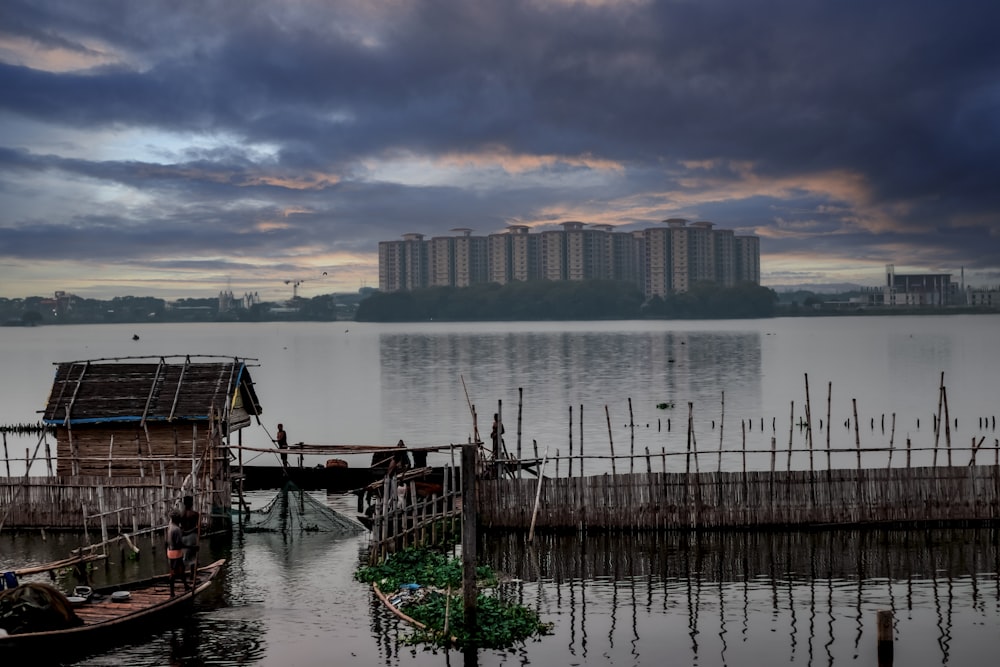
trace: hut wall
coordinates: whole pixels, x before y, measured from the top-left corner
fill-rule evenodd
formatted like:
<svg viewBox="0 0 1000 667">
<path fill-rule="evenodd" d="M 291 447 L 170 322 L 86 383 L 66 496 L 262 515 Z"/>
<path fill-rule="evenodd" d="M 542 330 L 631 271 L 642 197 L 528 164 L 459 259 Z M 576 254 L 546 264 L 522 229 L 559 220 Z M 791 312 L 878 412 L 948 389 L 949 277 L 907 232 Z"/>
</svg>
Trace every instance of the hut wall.
<svg viewBox="0 0 1000 667">
<path fill-rule="evenodd" d="M 110 426 L 105 424 L 93 426 L 76 426 L 71 430 L 61 426 L 57 430 L 57 476 L 80 475 L 106 477 L 140 477 L 153 474 L 158 476 L 162 462 L 168 475 L 185 475 L 191 472 L 194 462 L 202 457 L 210 443 L 208 425 L 200 424 L 196 427 L 190 423 L 150 424 L 144 429 L 137 426 Z"/>
</svg>

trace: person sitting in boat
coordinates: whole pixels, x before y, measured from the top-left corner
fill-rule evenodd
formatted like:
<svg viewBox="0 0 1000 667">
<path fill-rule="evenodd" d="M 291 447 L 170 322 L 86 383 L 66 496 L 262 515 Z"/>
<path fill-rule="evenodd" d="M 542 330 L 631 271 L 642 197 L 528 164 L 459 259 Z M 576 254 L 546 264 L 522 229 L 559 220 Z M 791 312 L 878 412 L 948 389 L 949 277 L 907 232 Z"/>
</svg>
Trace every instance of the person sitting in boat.
<svg viewBox="0 0 1000 667">
<path fill-rule="evenodd" d="M 171 597 L 175 596 L 175 580 L 179 578 L 183 584 L 186 591 L 191 589 L 185 576 L 183 534 L 180 523 L 182 515 L 180 511 L 175 509 L 170 514 L 170 521 L 166 534 L 166 546 L 169 569 L 168 583 Z"/>
</svg>

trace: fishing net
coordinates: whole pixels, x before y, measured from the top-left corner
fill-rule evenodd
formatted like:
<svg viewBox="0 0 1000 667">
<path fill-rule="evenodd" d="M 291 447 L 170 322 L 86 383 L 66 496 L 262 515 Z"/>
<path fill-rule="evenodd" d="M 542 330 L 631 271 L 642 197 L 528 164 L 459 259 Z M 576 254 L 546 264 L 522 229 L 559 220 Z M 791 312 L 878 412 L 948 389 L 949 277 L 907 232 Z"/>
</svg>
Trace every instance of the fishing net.
<svg viewBox="0 0 1000 667">
<path fill-rule="evenodd" d="M 289 481 L 265 507 L 243 513 L 243 530 L 249 532 L 280 532 L 305 531 L 347 534 L 355 534 L 364 530 L 364 526 L 357 521 L 330 508 L 296 485 Z M 234 524 L 239 520 L 234 515 Z"/>
</svg>

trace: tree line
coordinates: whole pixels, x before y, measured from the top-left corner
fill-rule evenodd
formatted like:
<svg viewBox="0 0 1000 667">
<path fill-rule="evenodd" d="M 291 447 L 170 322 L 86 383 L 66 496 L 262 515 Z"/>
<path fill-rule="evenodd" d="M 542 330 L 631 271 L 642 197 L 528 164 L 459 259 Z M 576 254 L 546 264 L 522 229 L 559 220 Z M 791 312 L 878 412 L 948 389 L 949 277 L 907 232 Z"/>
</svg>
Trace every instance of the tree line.
<svg viewBox="0 0 1000 667">
<path fill-rule="evenodd" d="M 491 321 L 669 319 L 755 318 L 773 317 L 778 298 L 774 290 L 751 283 L 725 287 L 710 283 L 698 283 L 687 292 L 645 299 L 641 290 L 633 283 L 604 280 L 574 281 L 539 281 L 481 284 L 463 288 L 439 287 L 373 294 L 360 303 L 355 317 L 357 321 L 386 322 L 429 321 Z"/>
</svg>

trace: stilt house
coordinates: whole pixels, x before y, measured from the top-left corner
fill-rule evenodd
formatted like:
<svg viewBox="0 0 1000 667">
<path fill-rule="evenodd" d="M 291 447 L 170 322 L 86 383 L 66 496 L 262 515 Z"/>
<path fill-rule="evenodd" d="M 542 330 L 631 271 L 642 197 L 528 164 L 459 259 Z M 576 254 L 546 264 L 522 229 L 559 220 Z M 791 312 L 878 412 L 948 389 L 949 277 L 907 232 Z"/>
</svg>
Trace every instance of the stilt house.
<svg viewBox="0 0 1000 667">
<path fill-rule="evenodd" d="M 198 496 L 200 508 L 214 514 L 229 513 L 231 487 L 228 445 L 231 438 L 262 412 L 248 368 L 248 359 L 180 356 L 176 357 L 134 357 L 56 363 L 57 370 L 42 421 L 56 429 L 57 477 L 97 477 L 110 487 L 129 478 L 152 478 Z"/>
</svg>

